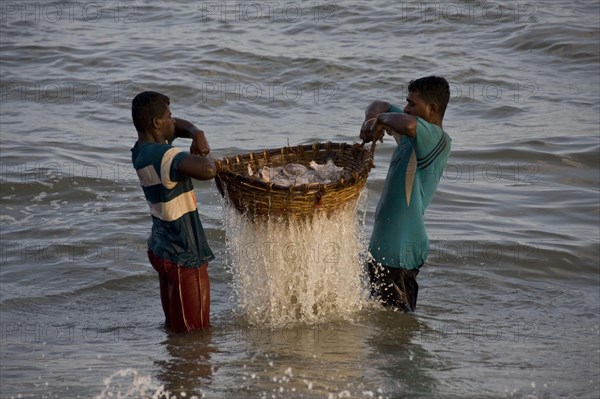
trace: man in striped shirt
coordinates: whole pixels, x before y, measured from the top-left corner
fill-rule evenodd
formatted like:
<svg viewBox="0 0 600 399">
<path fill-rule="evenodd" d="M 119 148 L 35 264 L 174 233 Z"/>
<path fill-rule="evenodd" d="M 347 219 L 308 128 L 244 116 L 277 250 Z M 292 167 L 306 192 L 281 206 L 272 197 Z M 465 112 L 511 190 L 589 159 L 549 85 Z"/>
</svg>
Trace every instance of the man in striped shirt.
<svg viewBox="0 0 600 399">
<path fill-rule="evenodd" d="M 424 223 L 424 214 L 434 195 L 450 153 L 451 139 L 442 128 L 442 122 L 450 95 L 448 82 L 442 77 L 431 76 L 412 81 L 408 88 L 407 106 L 403 109 L 384 101 L 374 101 L 367 107 L 360 137 L 367 142 L 381 138 L 385 131 L 395 137 L 398 145 L 393 155 L 380 200 L 376 210 L 373 230 L 369 246 L 371 258 L 368 265 L 373 295 L 386 306 L 413 312 L 416 306 L 418 290 L 416 277 L 428 254 L 429 243 Z"/>
<path fill-rule="evenodd" d="M 148 243 L 148 255 L 150 262 L 159 275 L 161 299 L 167 328 L 175 332 L 188 332 L 198 329 L 208 329 L 210 325 L 209 315 L 210 307 L 210 287 L 207 269 L 208 262 L 214 259 L 198 215 L 192 182 L 192 178 L 203 180 L 213 179 L 216 173 L 215 160 L 208 155 L 210 151 L 204 132 L 187 121 L 172 117 L 169 98 L 159 93 L 147 91 L 137 94 L 132 102 L 132 119 L 138 134 L 138 139 L 131 151 L 133 164 L 141 183 L 145 197 L 149 205 L 152 219 L 152 228 Z M 173 139 L 181 137 L 192 139 L 190 154 L 172 146 Z"/>
</svg>

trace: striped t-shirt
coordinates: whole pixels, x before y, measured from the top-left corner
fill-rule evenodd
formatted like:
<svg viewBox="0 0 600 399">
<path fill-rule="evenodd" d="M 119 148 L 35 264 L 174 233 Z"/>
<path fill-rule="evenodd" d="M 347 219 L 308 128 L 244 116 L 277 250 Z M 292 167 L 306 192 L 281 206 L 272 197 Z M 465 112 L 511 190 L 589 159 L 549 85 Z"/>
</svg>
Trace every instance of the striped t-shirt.
<svg viewBox="0 0 600 399">
<path fill-rule="evenodd" d="M 424 222 L 424 212 L 434 195 L 450 153 L 451 138 L 438 126 L 417 117 L 417 135 L 413 138 L 401 136 L 392 157 L 385 183 L 375 215 L 374 226 L 369 246 L 369 250 L 375 261 L 386 266 L 410 269 L 421 267 L 426 260 L 429 250 L 429 243 Z M 403 113 L 401 109 L 392 105 L 388 112 Z"/>
<path fill-rule="evenodd" d="M 149 143 L 136 143 L 132 150 L 132 162 L 141 183 L 145 197 L 149 205 L 153 223 L 151 235 L 148 240 L 148 247 L 156 256 L 164 258 L 184 267 L 197 267 L 215 258 L 209 246 L 199 217 L 191 178 L 179 174 L 178 165 L 189 154 L 169 144 Z"/>
</svg>

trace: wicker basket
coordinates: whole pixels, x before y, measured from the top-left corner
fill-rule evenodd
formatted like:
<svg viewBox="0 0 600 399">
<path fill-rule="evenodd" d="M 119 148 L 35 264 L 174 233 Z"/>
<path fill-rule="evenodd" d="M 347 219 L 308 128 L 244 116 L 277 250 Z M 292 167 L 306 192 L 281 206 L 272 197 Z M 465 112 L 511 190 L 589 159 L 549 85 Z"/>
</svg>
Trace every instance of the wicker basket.
<svg viewBox="0 0 600 399">
<path fill-rule="evenodd" d="M 331 212 L 360 195 L 373 164 L 374 142 L 369 149 L 363 144 L 352 144 L 327 142 L 268 150 L 258 153 L 251 153 L 229 157 L 217 161 L 217 173 L 216 182 L 221 195 L 231 202 L 241 213 L 253 217 L 262 216 L 290 218 L 302 218 L 311 217 L 318 212 Z M 256 171 L 264 166 L 276 167 L 292 163 L 297 163 L 308 166 L 312 159 L 321 165 L 331 158 L 336 166 L 344 167 L 340 180 L 326 184 L 313 183 L 296 186 L 283 186 L 248 175 L 248 164 Z"/>
</svg>

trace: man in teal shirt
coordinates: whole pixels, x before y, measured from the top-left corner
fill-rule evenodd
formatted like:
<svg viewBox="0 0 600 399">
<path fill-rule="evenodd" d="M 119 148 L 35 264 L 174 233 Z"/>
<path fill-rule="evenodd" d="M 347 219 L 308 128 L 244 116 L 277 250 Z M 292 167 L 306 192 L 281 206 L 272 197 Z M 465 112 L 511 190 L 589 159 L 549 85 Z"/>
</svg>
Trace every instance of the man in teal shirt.
<svg viewBox="0 0 600 399">
<path fill-rule="evenodd" d="M 430 76 L 412 81 L 408 88 L 407 104 L 403 110 L 385 101 L 374 101 L 366 109 L 365 121 L 362 126 L 360 136 L 366 142 L 382 138 L 385 132 L 395 137 L 398 145 L 392 157 L 384 188 L 377 209 L 369 249 L 371 257 L 368 266 L 373 295 L 386 306 L 413 312 L 416 306 L 418 290 L 416 277 L 428 254 L 429 243 L 424 223 L 424 212 L 434 195 L 450 153 L 451 139 L 442 128 L 442 122 L 450 95 L 448 82 L 442 77 Z"/>
</svg>

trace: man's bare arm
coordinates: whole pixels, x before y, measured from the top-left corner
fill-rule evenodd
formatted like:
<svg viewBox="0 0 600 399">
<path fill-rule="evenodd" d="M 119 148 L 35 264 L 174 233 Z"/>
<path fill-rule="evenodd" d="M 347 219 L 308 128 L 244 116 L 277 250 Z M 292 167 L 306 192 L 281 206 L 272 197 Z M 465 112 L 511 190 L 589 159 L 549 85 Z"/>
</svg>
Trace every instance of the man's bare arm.
<svg viewBox="0 0 600 399">
<path fill-rule="evenodd" d="M 375 100 L 368 105 L 365 111 L 365 120 L 361 126 L 360 137 L 363 141 L 368 142 L 373 141 L 372 129 L 377 117 L 381 114 L 389 111 L 391 104 L 388 102 L 380 100 Z"/>
<path fill-rule="evenodd" d="M 392 134 L 393 132 L 410 137 L 416 137 L 417 123 L 416 117 L 411 115 L 396 113 L 383 113 L 378 116 L 373 125 L 371 130 L 372 132 L 371 137 L 377 139 L 383 136 L 384 129 L 388 134 Z"/>
<path fill-rule="evenodd" d="M 210 148 L 205 135 L 204 131 L 198 128 L 190 122 L 179 118 L 175 118 L 175 137 L 182 138 L 190 138 L 193 140 L 190 149 L 190 153 L 193 154 L 203 155 L 204 156 L 210 154 Z"/>
<path fill-rule="evenodd" d="M 216 166 L 214 158 L 210 156 L 201 156 L 191 154 L 187 156 L 179 163 L 178 170 L 180 174 L 200 180 L 208 180 L 213 179 L 216 175 Z"/>
</svg>

